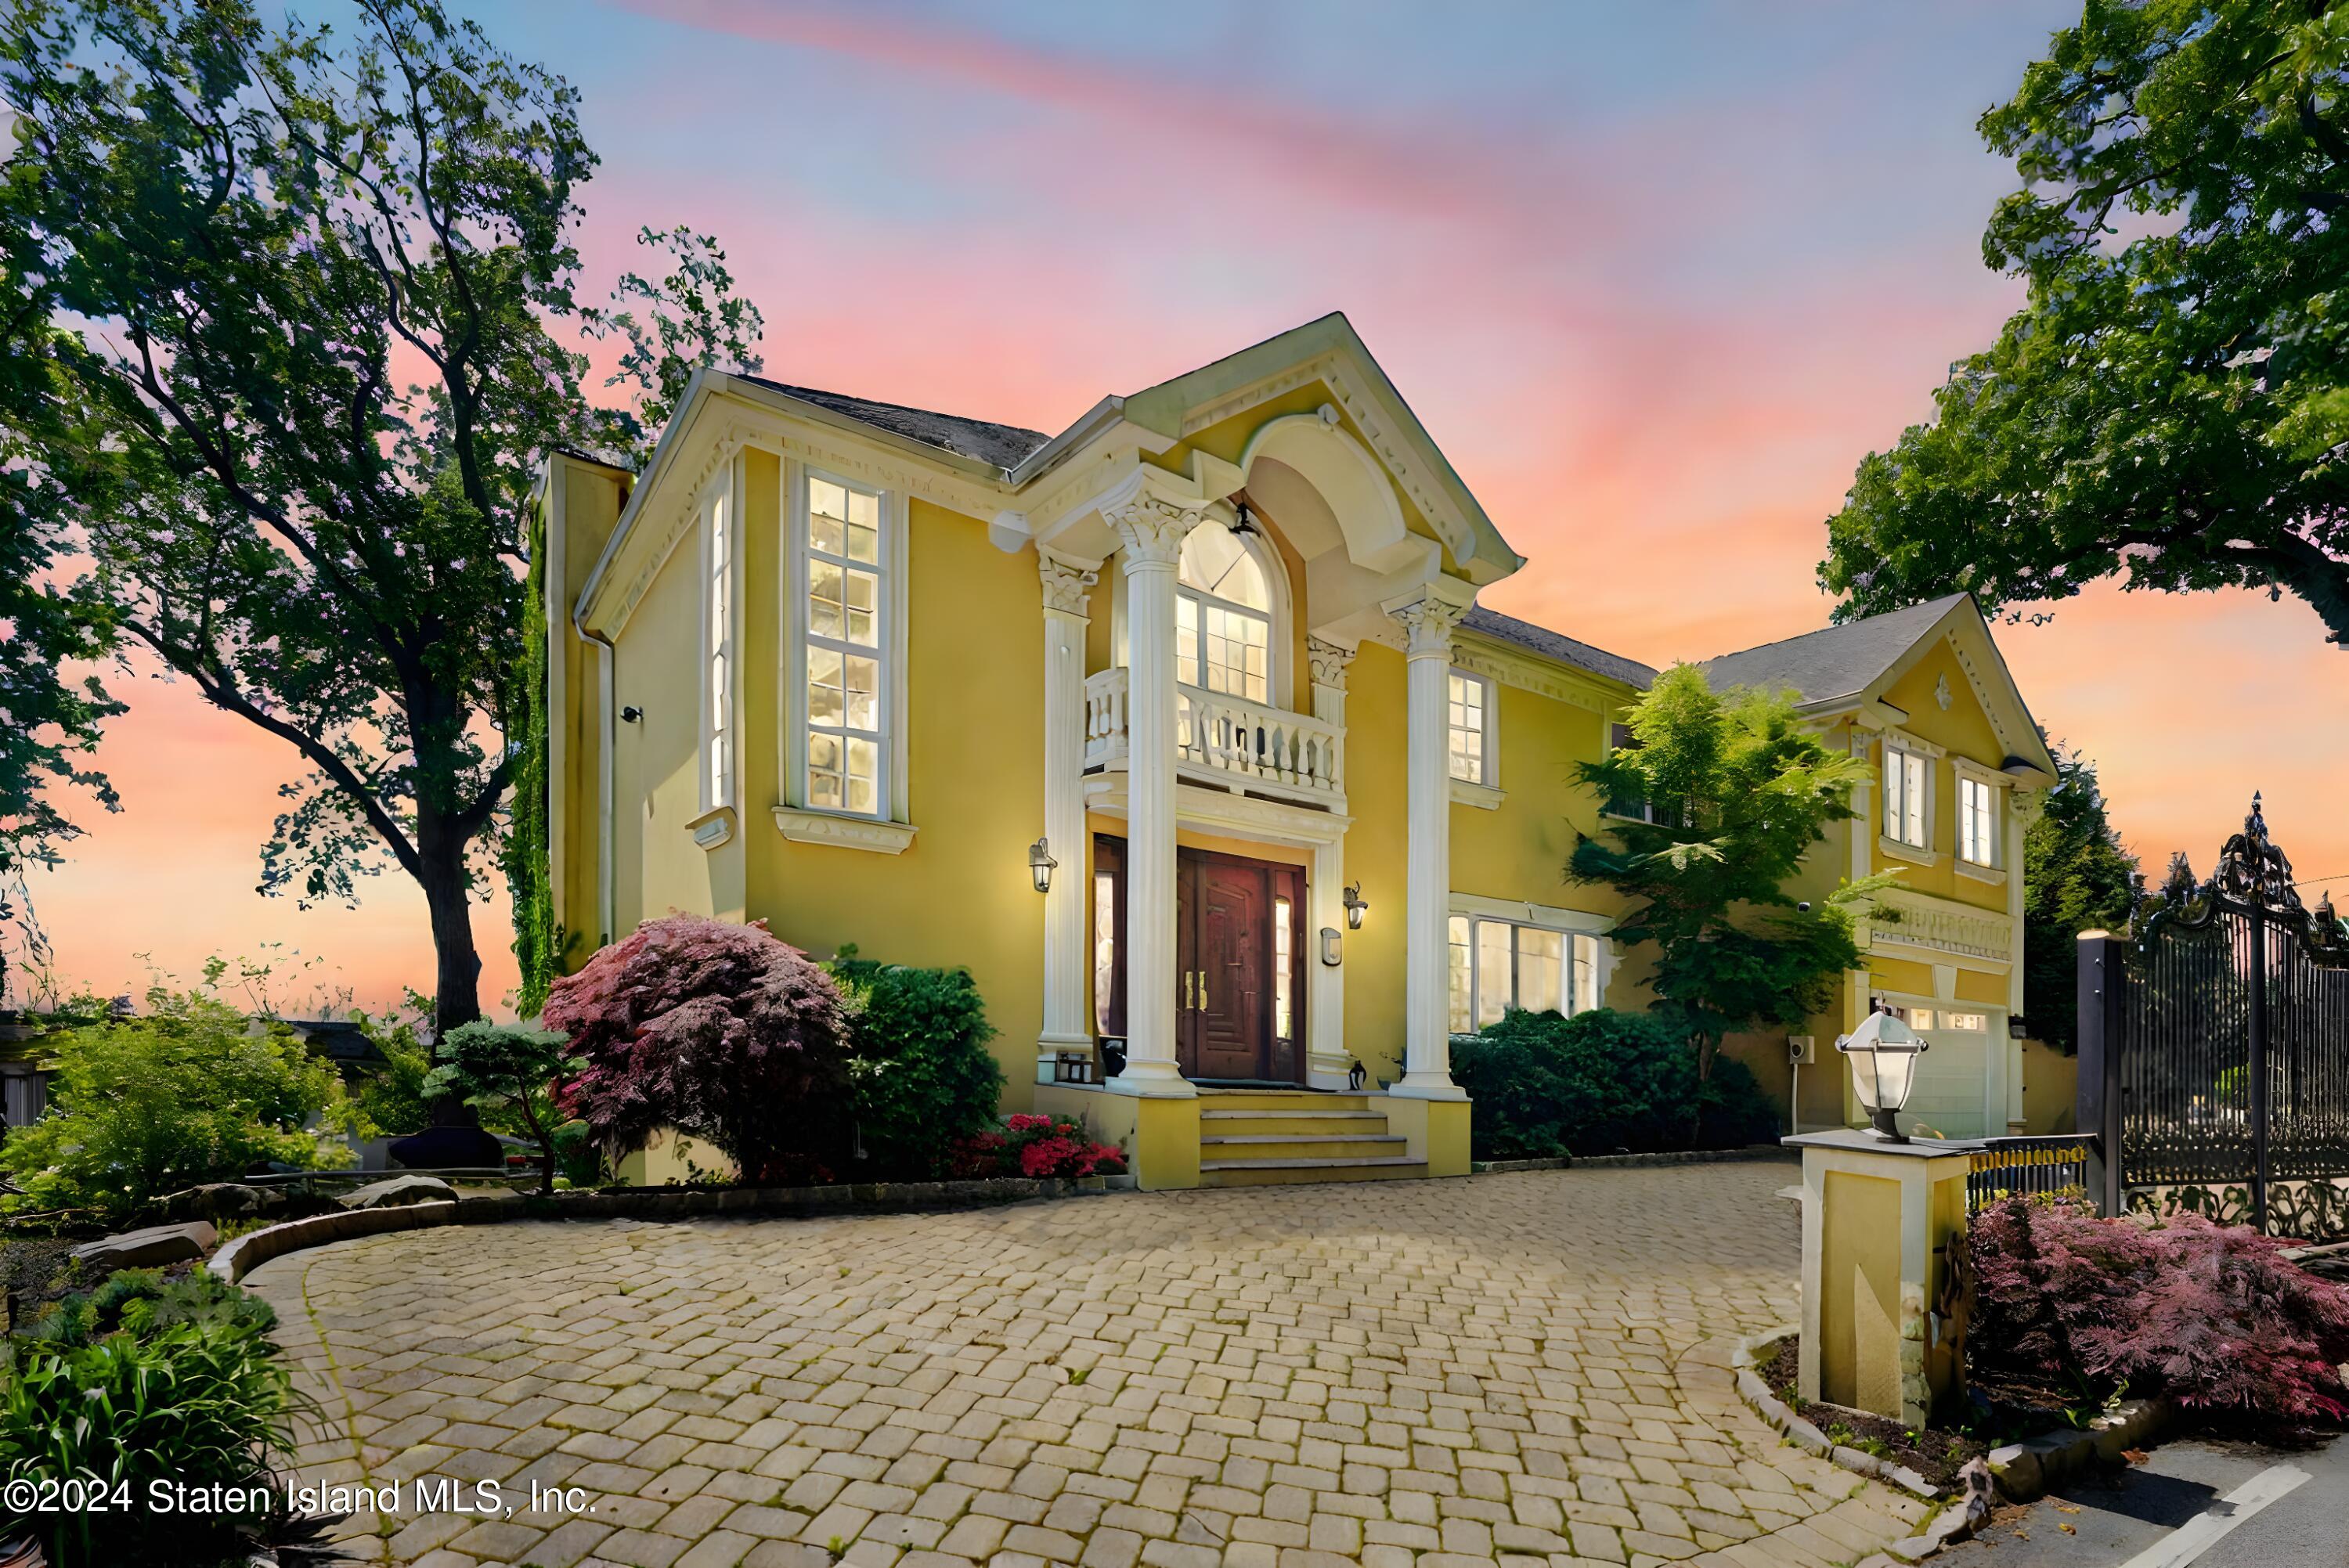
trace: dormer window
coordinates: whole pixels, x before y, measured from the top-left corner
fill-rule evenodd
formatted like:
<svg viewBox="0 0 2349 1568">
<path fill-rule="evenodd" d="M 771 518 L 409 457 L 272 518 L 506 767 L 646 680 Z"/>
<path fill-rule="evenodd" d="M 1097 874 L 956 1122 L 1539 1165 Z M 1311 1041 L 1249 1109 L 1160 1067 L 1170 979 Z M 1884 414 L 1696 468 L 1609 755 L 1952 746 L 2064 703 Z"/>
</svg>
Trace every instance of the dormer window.
<svg viewBox="0 0 2349 1568">
<path fill-rule="evenodd" d="M 1268 703 L 1272 664 L 1272 599 L 1265 570 L 1241 537 L 1220 526 L 1206 525 L 1193 529 L 1185 541 L 1178 562 L 1176 618 L 1177 682 L 1258 703 Z"/>
</svg>

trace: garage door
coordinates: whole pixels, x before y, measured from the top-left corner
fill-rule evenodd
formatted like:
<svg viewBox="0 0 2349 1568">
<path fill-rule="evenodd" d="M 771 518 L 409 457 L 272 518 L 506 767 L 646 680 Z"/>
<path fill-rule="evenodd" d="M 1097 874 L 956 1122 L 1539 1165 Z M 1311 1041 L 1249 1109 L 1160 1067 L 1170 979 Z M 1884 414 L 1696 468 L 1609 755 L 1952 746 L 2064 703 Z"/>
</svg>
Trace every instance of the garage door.
<svg viewBox="0 0 2349 1568">
<path fill-rule="evenodd" d="M 1992 1023 L 2002 1025 L 2002 1014 L 1918 1006 L 1893 1009 L 1930 1044 L 1919 1064 L 1918 1078 L 1903 1120 L 1945 1137 L 1981 1137 L 1990 1132 L 1985 1113 L 1985 1084 Z"/>
</svg>

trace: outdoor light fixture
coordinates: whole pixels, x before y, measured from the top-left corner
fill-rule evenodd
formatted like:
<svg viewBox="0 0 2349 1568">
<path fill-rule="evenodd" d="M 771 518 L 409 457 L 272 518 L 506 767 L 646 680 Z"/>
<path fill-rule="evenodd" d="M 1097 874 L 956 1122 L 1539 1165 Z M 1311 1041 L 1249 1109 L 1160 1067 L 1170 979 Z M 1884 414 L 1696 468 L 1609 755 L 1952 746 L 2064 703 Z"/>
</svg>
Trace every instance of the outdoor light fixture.
<svg viewBox="0 0 2349 1568">
<path fill-rule="evenodd" d="M 1889 1012 L 1873 1012 L 1855 1032 L 1837 1040 L 1837 1049 L 1849 1059 L 1857 1095 L 1869 1113 L 1872 1130 L 1879 1140 L 1903 1144 L 1909 1140 L 1898 1130 L 1896 1113 L 1903 1109 L 1914 1088 L 1918 1057 L 1929 1046 L 1905 1022 Z"/>
<path fill-rule="evenodd" d="M 1052 873 L 1058 862 L 1049 852 L 1047 838 L 1040 838 L 1030 847 L 1028 860 L 1035 889 L 1040 894 L 1049 892 Z"/>
<path fill-rule="evenodd" d="M 1369 903 L 1361 896 L 1361 886 L 1359 882 L 1344 887 L 1342 898 L 1348 930 L 1361 930 Z"/>
</svg>

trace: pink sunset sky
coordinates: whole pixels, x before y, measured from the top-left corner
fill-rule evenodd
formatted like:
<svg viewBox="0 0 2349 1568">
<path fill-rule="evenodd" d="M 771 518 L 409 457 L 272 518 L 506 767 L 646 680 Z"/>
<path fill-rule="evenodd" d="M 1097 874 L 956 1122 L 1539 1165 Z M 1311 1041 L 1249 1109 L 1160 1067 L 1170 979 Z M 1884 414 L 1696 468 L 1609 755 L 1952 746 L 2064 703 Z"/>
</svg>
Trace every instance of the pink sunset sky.
<svg viewBox="0 0 2349 1568">
<path fill-rule="evenodd" d="M 1104 394 L 1131 392 L 1333 309 L 1343 309 L 1528 566 L 1485 595 L 1492 606 L 1659 665 L 1812 630 L 1830 613 L 1813 572 L 1857 459 L 1924 415 L 1950 361 L 1989 341 L 2020 291 L 1980 264 L 1982 222 L 2014 179 L 1971 130 L 2077 3 L 1474 5 L 796 5 L 778 0 L 647 0 L 641 5 L 502 4 L 476 8 L 500 41 L 576 83 L 601 169 L 583 192 L 588 296 L 632 263 L 635 231 L 684 222 L 720 237 L 742 289 L 766 311 L 765 373 L 791 382 L 1057 431 Z M 2300 872 L 2349 892 L 2349 663 L 2303 606 L 2242 593 L 2167 599 L 2101 588 L 1998 636 L 2041 724 L 2098 763 L 2121 830 L 2155 876 L 2176 848 L 2205 870 L 2257 789 Z M 125 800 L 33 887 L 65 983 L 136 991 L 155 969 L 190 978 L 213 952 L 312 963 L 297 991 L 342 990 L 374 1007 L 432 975 L 421 898 L 395 872 L 369 883 L 358 908 L 304 908 L 253 891 L 291 753 L 175 686 L 141 675 L 100 756 Z M 479 908 L 489 998 L 514 985 L 503 892 Z"/>
</svg>

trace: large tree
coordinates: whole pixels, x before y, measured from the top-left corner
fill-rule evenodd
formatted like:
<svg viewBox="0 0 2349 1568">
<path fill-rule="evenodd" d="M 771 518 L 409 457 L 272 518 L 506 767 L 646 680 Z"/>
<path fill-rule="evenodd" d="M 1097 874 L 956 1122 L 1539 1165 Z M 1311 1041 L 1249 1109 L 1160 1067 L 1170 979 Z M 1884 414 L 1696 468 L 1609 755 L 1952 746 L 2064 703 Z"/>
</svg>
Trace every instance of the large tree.
<svg viewBox="0 0 2349 1568">
<path fill-rule="evenodd" d="M 1787 695 L 1754 690 L 1713 691 L 1701 669 L 1681 665 L 1662 674 L 1626 715 L 1635 743 L 1577 771 L 1603 800 L 1639 803 L 1629 811 L 1617 808 L 1600 837 L 1580 836 L 1565 871 L 1569 881 L 1609 886 L 1629 901 L 1613 934 L 1627 945 L 1654 944 L 1653 1006 L 1696 1047 L 1701 1077 L 1707 1077 L 1723 1037 L 1731 1032 L 1797 1024 L 1825 1006 L 1834 977 L 1860 964 L 1853 920 L 1892 879 L 1881 876 L 1844 883 L 1816 903 L 1798 901 L 1787 885 L 1829 825 L 1853 818 L 1853 789 L 1869 776 L 1865 760 L 1829 749 L 1806 727 Z"/>
<path fill-rule="evenodd" d="M 2025 985 L 2033 1036 L 2069 1054 L 2076 1048 L 2077 936 L 2085 930 L 2124 928 L 2142 896 L 2138 864 L 2110 825 L 2095 764 L 2058 745 L 2050 747 L 2057 767 L 2057 782 L 2042 795 L 2042 809 L 2025 831 L 2023 878 Z"/>
<path fill-rule="evenodd" d="M 1861 463 L 1819 573 L 1847 615 L 1867 614 L 1963 587 L 1988 608 L 2061 600 L 2115 575 L 2133 588 L 2190 592 L 2237 584 L 2299 596 L 2316 611 L 2334 643 L 2349 644 L 2349 6 L 2305 0 L 2087 0 L 2079 25 L 2058 32 L 2011 100 L 1984 113 L 1978 129 L 2025 182 L 1996 207 L 1982 242 L 1986 263 L 2025 281 L 2027 300 L 1991 346 L 1954 366 L 1930 421 Z"/>
<path fill-rule="evenodd" d="M 306 763 L 263 854 L 262 891 L 346 899 L 388 859 L 423 890 L 437 956 L 437 1023 L 444 1033 L 481 1012 L 470 903 L 490 865 L 537 695 L 514 655 L 524 641 L 525 497 L 545 450 L 616 428 L 585 404 L 569 335 L 597 321 L 574 304 L 576 190 L 595 163 L 579 131 L 576 91 L 426 0 L 359 0 L 355 36 L 263 17 L 251 0 L 16 0 L 0 37 L 0 94 L 19 112 L 19 146 L 0 174 L 0 320 L 9 354 L 38 354 L 51 374 L 0 381 L 0 416 L 23 473 L 11 526 L 89 563 L 76 593 L 107 607 L 106 625 L 218 706 L 287 743 Z M 739 314 L 712 331 L 646 329 L 654 346 L 727 347 L 746 323 Z M 621 376 L 657 391 L 678 371 L 640 356 Z"/>
</svg>

